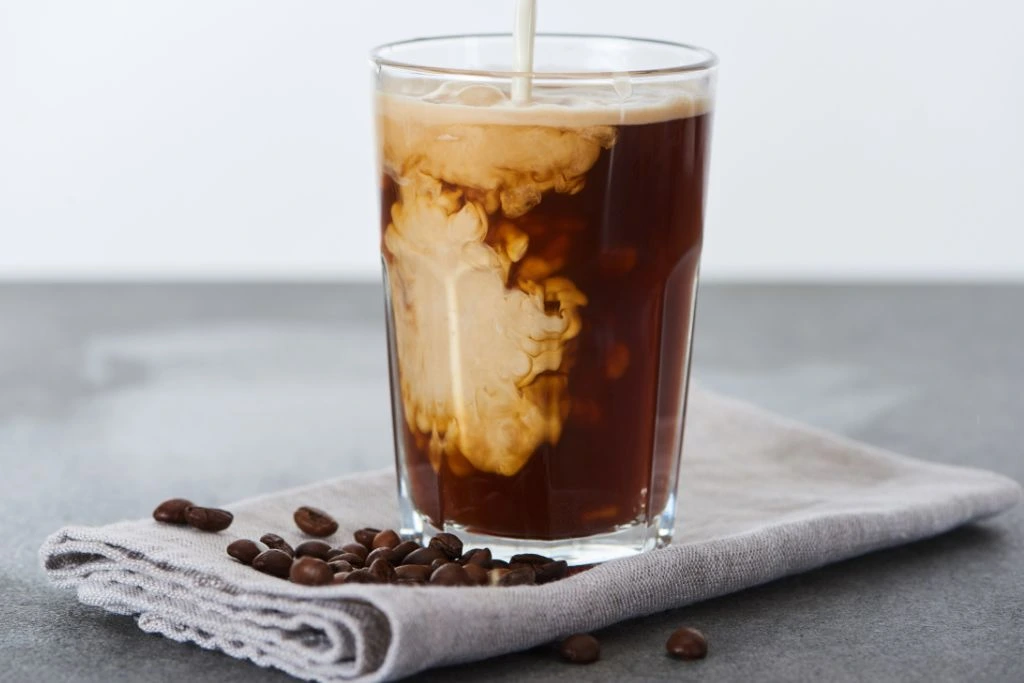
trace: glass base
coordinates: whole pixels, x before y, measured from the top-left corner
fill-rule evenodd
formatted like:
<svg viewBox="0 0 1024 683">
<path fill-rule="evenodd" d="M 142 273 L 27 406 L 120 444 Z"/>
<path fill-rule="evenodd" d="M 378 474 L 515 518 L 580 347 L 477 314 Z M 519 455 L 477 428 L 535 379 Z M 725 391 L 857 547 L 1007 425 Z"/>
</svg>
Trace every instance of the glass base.
<svg viewBox="0 0 1024 683">
<path fill-rule="evenodd" d="M 564 560 L 570 565 L 588 565 L 631 556 L 665 546 L 671 542 L 674 518 L 675 502 L 673 498 L 664 512 L 649 523 L 639 522 L 619 527 L 610 532 L 575 538 L 546 540 L 510 538 L 472 532 L 457 524 L 447 524 L 440 530 L 408 505 L 403 505 L 401 534 L 405 538 L 411 538 L 426 545 L 432 537 L 442 532 L 454 533 L 462 540 L 465 548 L 483 547 L 490 548 L 493 557 L 507 561 L 512 555 L 526 553 L 540 554 L 558 560 Z"/>
</svg>

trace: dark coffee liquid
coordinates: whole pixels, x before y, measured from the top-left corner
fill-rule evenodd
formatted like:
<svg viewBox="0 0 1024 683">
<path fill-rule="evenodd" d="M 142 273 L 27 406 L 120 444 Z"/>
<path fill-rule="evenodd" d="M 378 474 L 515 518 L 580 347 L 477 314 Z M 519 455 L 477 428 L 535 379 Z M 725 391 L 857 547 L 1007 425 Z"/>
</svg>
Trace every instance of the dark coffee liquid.
<svg viewBox="0 0 1024 683">
<path fill-rule="evenodd" d="M 542 443 L 518 472 L 509 477 L 462 467 L 456 473 L 446 457 L 435 472 L 423 437 L 411 432 L 403 417 L 401 401 L 395 400 L 396 447 L 404 461 L 412 502 L 437 528 L 454 525 L 474 532 L 520 538 L 552 540 L 610 532 L 623 525 L 644 522 L 664 509 L 675 489 L 677 456 L 681 443 L 694 300 L 701 247 L 710 114 L 668 121 L 618 127 L 617 138 L 587 173 L 585 188 L 575 195 L 546 192 L 540 204 L 519 218 L 493 217 L 491 228 L 508 219 L 529 236 L 527 258 L 534 253 L 561 265 L 555 274 L 570 279 L 589 300 L 580 310 L 582 329 L 568 344 L 561 373 L 567 378 L 566 416 L 557 443 Z M 384 227 L 398 194 L 393 180 L 385 175 L 382 195 Z M 508 285 L 513 288 L 524 257 L 510 272 Z M 393 378 L 398 366 L 392 357 Z"/>
</svg>

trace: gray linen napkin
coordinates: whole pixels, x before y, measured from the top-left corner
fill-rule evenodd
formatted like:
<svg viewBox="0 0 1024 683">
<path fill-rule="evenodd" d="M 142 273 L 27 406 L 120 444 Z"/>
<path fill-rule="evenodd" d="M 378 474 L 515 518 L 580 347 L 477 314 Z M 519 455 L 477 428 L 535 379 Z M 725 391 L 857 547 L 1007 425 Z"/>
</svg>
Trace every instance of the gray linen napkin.
<svg viewBox="0 0 1024 683">
<path fill-rule="evenodd" d="M 217 535 L 158 524 L 149 519 L 92 527 L 67 527 L 50 537 L 40 550 L 43 567 L 56 585 L 76 589 L 79 601 L 135 617 L 142 630 L 218 650 L 310 680 L 390 680 L 435 666 L 480 659 L 526 648 L 575 632 L 593 630 L 618 621 L 692 603 L 864 553 L 930 536 L 1010 508 L 1021 498 L 1021 487 L 1007 478 L 984 471 L 928 463 L 892 454 L 792 423 L 733 400 L 693 390 L 680 490 L 680 525 L 674 546 L 633 558 L 611 562 L 552 585 L 509 588 L 407 588 L 365 585 L 308 588 L 260 574 L 231 560 L 223 550 L 232 539 L 292 528 L 291 513 L 300 503 L 329 509 L 343 523 L 334 540 L 342 542 L 359 526 L 392 527 L 396 521 L 394 474 L 386 471 L 342 478 L 227 505 L 237 515 L 232 528 Z"/>
</svg>

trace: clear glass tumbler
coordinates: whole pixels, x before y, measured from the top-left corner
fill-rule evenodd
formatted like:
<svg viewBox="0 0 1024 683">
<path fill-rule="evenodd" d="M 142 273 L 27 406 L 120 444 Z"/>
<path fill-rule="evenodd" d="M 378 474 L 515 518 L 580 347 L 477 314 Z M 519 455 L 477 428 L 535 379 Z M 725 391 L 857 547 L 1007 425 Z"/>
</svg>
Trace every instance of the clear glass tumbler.
<svg viewBox="0 0 1024 683">
<path fill-rule="evenodd" d="M 496 556 L 532 551 L 579 564 L 639 553 L 672 540 L 701 244 L 716 61 L 706 49 L 616 36 L 537 35 L 533 73 L 512 72 L 513 40 L 507 35 L 456 36 L 395 43 L 374 50 L 382 238 L 394 431 L 403 533 L 425 539 L 443 530 L 459 534 L 469 544 L 490 546 Z M 528 102 L 511 101 L 512 86 L 527 79 L 533 91 Z"/>
</svg>

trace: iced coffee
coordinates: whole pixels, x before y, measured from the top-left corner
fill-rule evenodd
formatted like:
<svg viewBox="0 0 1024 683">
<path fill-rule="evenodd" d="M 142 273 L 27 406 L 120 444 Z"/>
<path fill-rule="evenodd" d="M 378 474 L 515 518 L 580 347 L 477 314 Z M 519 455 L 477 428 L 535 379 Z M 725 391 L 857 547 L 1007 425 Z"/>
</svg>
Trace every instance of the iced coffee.
<svg viewBox="0 0 1024 683">
<path fill-rule="evenodd" d="M 381 245 L 388 299 L 389 344 L 396 448 L 406 513 L 427 532 L 445 529 L 510 540 L 511 547 L 557 549 L 557 541 L 626 536 L 628 545 L 649 546 L 670 532 L 682 431 L 693 313 L 701 246 L 711 106 L 709 82 L 632 84 L 627 97 L 620 88 L 570 82 L 534 83 L 529 104 L 514 103 L 500 83 L 467 83 L 456 79 L 381 90 L 376 94 L 382 197 Z"/>
</svg>

